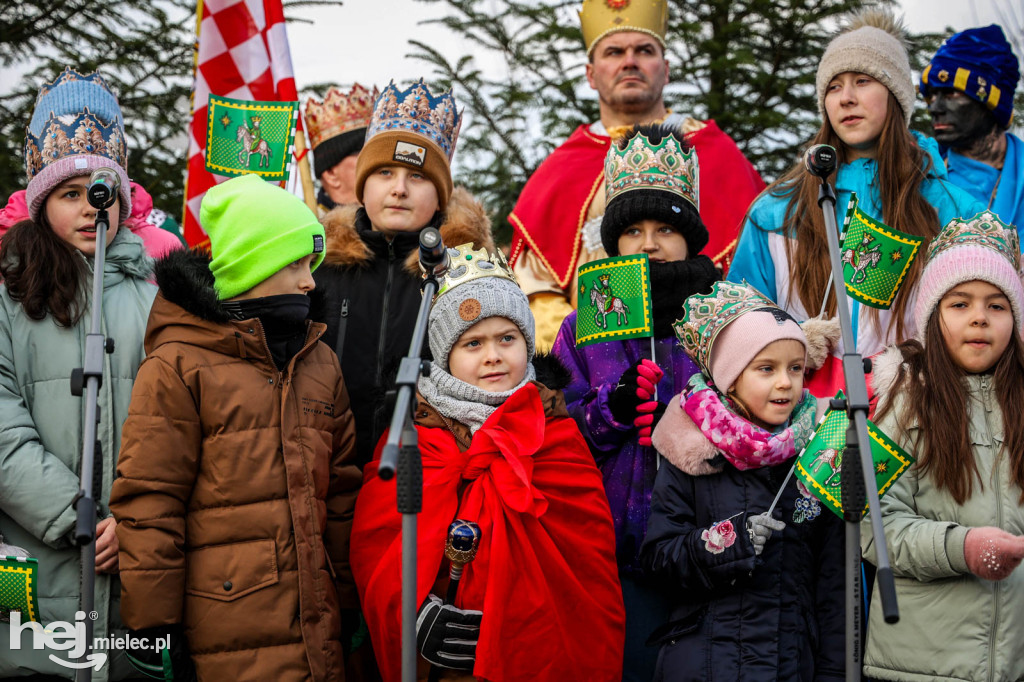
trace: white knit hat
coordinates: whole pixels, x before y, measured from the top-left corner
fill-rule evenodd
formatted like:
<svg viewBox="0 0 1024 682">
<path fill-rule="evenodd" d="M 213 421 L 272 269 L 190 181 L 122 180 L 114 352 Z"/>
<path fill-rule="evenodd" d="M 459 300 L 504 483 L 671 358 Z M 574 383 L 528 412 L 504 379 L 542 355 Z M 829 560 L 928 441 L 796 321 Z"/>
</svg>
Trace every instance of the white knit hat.
<svg viewBox="0 0 1024 682">
<path fill-rule="evenodd" d="M 834 77 L 845 72 L 864 73 L 881 82 L 896 98 L 902 108 L 905 120 L 909 126 L 915 101 L 915 88 L 908 57 L 903 38 L 904 32 L 902 21 L 895 18 L 890 12 L 879 10 L 869 10 L 853 16 L 850 25 L 829 44 L 818 66 L 816 84 L 819 113 L 825 117 L 824 103 L 827 87 Z"/>
</svg>

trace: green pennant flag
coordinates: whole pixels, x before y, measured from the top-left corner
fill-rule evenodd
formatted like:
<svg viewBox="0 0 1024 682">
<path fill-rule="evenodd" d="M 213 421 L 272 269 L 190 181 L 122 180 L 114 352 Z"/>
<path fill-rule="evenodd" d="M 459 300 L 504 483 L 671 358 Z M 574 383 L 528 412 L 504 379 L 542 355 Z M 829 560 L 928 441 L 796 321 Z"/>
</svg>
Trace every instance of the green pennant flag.
<svg viewBox="0 0 1024 682">
<path fill-rule="evenodd" d="M 208 109 L 208 129 L 206 151 L 206 169 L 212 173 L 229 176 L 236 176 L 253 173 L 269 181 L 287 181 L 298 116 L 298 101 L 260 101 L 238 100 L 210 95 Z"/>
<path fill-rule="evenodd" d="M 849 295 L 867 305 L 877 308 L 886 309 L 890 307 L 918 252 L 924 239 L 897 231 L 870 217 L 859 208 L 855 192 L 851 198 L 844 225 L 844 237 L 841 256 L 844 278 Z"/>
<path fill-rule="evenodd" d="M 578 268 L 578 308 L 576 324 L 576 342 L 579 347 L 599 342 L 653 336 L 653 322 L 648 258 L 645 253 L 604 259 L 588 263 Z"/>
<path fill-rule="evenodd" d="M 38 606 L 37 589 L 38 560 L 34 558 L 0 556 L 0 621 L 9 622 L 9 616 L 12 611 L 20 611 L 22 622 L 39 621 L 40 617 Z"/>
<path fill-rule="evenodd" d="M 812 493 L 826 506 L 841 517 L 843 512 L 840 486 L 848 420 L 846 412 L 829 408 L 821 420 L 815 433 L 797 459 L 795 466 L 797 476 Z M 871 446 L 872 458 L 879 496 L 883 495 L 915 460 L 868 419 L 867 425 Z M 843 398 L 841 390 L 836 397 Z"/>
</svg>

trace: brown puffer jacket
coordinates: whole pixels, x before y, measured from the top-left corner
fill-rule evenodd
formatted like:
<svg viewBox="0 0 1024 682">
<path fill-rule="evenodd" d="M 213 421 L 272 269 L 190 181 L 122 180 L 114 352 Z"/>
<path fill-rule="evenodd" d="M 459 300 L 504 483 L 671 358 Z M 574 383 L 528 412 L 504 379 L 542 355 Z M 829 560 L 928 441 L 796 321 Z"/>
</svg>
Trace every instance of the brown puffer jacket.
<svg viewBox="0 0 1024 682">
<path fill-rule="evenodd" d="M 336 354 L 319 341 L 325 326 L 311 322 L 304 347 L 281 373 L 275 367 L 258 320 L 230 321 L 216 298 L 207 255 L 182 251 L 171 254 L 157 264 L 158 295 L 150 315 L 145 344 L 147 356 L 140 368 L 123 437 L 110 506 L 118 521 L 123 620 L 133 630 L 182 623 L 200 681 L 344 680 L 339 609 L 358 605 L 347 557 L 353 510 L 362 475 L 354 465 L 354 425 Z"/>
</svg>

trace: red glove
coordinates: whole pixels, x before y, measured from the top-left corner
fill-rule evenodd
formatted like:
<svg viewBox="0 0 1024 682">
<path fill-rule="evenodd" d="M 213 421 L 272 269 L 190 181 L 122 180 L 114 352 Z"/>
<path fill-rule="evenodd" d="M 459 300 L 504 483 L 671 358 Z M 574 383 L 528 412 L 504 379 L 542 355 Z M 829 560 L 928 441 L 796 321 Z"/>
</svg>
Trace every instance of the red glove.
<svg viewBox="0 0 1024 682">
<path fill-rule="evenodd" d="M 996 527 L 973 528 L 967 533 L 964 546 L 965 558 L 969 569 L 974 575 L 987 580 L 997 581 L 1007 578 L 1024 558 L 1024 537 L 1014 535 Z"/>
<path fill-rule="evenodd" d="M 651 360 L 643 359 L 635 363 L 624 372 L 615 388 L 608 397 L 608 405 L 614 419 L 623 424 L 630 424 L 636 419 L 638 405 L 651 400 L 656 390 L 656 385 L 664 375 L 661 369 Z"/>
<path fill-rule="evenodd" d="M 643 446 L 652 447 L 651 435 L 666 410 L 666 405 L 656 401 L 650 401 L 641 404 L 637 408 L 638 415 L 632 424 L 639 429 L 638 434 L 638 443 Z"/>
</svg>

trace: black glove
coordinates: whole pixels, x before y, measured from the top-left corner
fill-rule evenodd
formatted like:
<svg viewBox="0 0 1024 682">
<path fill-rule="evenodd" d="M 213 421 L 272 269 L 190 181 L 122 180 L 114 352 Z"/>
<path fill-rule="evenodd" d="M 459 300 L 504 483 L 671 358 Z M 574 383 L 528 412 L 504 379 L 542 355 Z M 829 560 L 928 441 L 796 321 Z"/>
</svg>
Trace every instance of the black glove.
<svg viewBox="0 0 1024 682">
<path fill-rule="evenodd" d="M 662 371 L 653 361 L 646 359 L 641 359 L 636 362 L 622 374 L 617 385 L 610 394 L 608 400 L 609 408 L 614 419 L 621 424 L 632 424 L 638 415 L 637 409 L 640 404 L 651 400 L 656 385 L 663 375 Z"/>
<path fill-rule="evenodd" d="M 126 652 L 128 660 L 138 670 L 147 676 L 160 680 L 172 679 L 176 682 L 197 682 L 197 677 L 181 625 L 168 625 L 129 631 L 129 636 L 134 639 L 142 640 L 145 644 L 145 648 L 135 649 Z"/>
<path fill-rule="evenodd" d="M 429 594 L 419 612 L 416 625 L 417 637 L 417 645 L 423 658 L 434 665 L 445 668 L 468 671 L 472 671 L 475 663 L 475 654 L 482 615 L 482 611 L 464 610 L 443 603 L 437 595 Z"/>
</svg>

